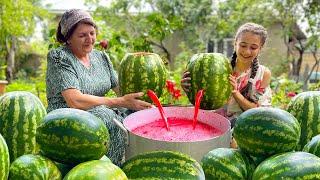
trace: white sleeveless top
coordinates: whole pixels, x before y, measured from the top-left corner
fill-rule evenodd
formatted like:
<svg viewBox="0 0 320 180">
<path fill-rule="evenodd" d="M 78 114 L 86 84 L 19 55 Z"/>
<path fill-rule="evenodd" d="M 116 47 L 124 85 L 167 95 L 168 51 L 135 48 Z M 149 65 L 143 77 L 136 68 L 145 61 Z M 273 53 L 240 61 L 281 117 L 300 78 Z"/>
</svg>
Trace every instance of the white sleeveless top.
<svg viewBox="0 0 320 180">
<path fill-rule="evenodd" d="M 238 89 L 240 90 L 244 88 L 247 85 L 248 81 L 252 81 L 252 88 L 249 92 L 250 99 L 254 101 L 259 106 L 271 106 L 272 91 L 269 85 L 265 88 L 260 87 L 266 67 L 262 65 L 259 65 L 256 75 L 254 79 L 250 79 L 251 69 L 250 67 L 247 71 L 241 73 L 237 78 Z M 233 96 L 231 96 L 227 104 L 227 115 L 229 118 L 238 117 L 243 111 L 240 107 L 238 103 L 236 101 Z"/>
</svg>

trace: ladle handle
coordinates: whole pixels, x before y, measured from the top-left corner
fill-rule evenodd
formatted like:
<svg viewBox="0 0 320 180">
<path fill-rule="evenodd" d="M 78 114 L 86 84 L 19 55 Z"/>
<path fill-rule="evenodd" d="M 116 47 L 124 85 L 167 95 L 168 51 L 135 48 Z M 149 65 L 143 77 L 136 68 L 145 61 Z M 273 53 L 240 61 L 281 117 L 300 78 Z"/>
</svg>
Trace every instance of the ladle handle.
<svg viewBox="0 0 320 180">
<path fill-rule="evenodd" d="M 125 142 L 128 147 L 129 144 L 129 135 L 128 131 L 121 122 L 120 122 L 114 118 L 112 118 L 113 121 L 125 134 L 126 135 Z"/>
</svg>

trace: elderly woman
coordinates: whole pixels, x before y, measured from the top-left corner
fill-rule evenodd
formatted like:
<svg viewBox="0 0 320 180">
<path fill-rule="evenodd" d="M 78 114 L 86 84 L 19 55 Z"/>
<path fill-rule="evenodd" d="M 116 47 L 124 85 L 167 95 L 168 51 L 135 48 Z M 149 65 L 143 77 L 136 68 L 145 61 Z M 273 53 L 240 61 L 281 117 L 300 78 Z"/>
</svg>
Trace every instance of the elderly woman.
<svg viewBox="0 0 320 180">
<path fill-rule="evenodd" d="M 124 161 L 125 143 L 124 135 L 111 119 L 114 118 L 121 122 L 126 115 L 117 109 L 122 107 L 134 110 L 140 110 L 150 108 L 151 104 L 137 99 L 142 96 L 143 92 L 129 94 L 121 97 L 111 98 L 103 96 L 111 89 L 118 94 L 118 87 L 117 76 L 110 60 L 106 54 L 102 52 L 93 49 L 96 38 L 97 27 L 89 13 L 85 11 L 77 9 L 73 9 L 67 11 L 63 14 L 58 26 L 56 37 L 62 46 L 49 52 L 47 58 L 48 61 L 46 79 L 47 87 L 48 112 L 60 108 L 75 108 L 85 110 L 101 118 L 104 122 L 109 130 L 111 142 L 107 155 L 116 165 L 120 165 Z"/>
</svg>

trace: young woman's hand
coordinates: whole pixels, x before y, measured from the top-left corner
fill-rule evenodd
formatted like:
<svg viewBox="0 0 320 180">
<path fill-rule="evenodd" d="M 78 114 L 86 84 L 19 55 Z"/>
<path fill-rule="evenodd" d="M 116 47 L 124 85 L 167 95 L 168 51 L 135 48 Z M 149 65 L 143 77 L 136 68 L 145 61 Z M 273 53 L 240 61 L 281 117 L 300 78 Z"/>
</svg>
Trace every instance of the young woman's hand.
<svg viewBox="0 0 320 180">
<path fill-rule="evenodd" d="M 230 74 L 229 77 L 229 81 L 232 87 L 232 93 L 233 93 L 238 91 L 238 84 L 237 83 L 236 76 L 234 76 Z"/>
<path fill-rule="evenodd" d="M 138 98 L 143 96 L 145 94 L 142 92 L 138 92 L 140 93 L 135 93 L 127 94 L 121 97 L 121 103 L 120 101 L 121 106 L 129 109 L 136 110 L 141 110 L 149 108 L 153 107 L 152 106 L 152 104 L 139 99 Z"/>
<path fill-rule="evenodd" d="M 190 72 L 186 71 L 185 71 L 181 80 L 181 86 L 185 92 L 189 92 L 191 85 L 190 80 L 191 82 Z"/>
</svg>

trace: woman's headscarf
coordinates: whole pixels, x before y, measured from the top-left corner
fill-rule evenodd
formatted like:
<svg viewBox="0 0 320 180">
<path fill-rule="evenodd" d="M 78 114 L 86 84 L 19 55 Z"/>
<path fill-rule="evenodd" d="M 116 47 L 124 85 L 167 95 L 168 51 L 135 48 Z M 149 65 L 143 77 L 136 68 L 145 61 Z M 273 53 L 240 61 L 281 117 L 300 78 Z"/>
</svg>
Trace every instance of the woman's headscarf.
<svg viewBox="0 0 320 180">
<path fill-rule="evenodd" d="M 73 9 L 66 11 L 62 16 L 62 17 L 60 21 L 61 30 L 61 34 L 66 37 L 66 36 L 72 27 L 80 21 L 86 19 L 87 19 L 93 22 L 93 19 L 90 14 L 86 11 L 79 9 Z"/>
</svg>

